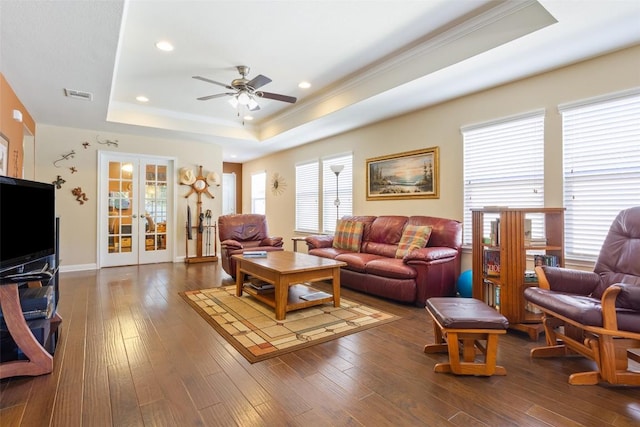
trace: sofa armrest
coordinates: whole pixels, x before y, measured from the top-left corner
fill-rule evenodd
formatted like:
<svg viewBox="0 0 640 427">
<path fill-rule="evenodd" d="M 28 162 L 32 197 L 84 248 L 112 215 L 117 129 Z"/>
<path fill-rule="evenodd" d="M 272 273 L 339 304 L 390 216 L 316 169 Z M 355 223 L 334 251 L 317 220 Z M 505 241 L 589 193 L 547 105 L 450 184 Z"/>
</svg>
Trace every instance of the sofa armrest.
<svg viewBox="0 0 640 427">
<path fill-rule="evenodd" d="M 264 238 L 260 243 L 260 246 L 266 246 L 279 247 L 283 246 L 283 241 L 282 237 L 266 237 L 268 238 Z"/>
<path fill-rule="evenodd" d="M 239 242 L 235 240 L 231 239 L 228 239 L 221 242 L 221 247 L 228 250 L 234 250 L 243 249 L 243 245 Z"/>
<path fill-rule="evenodd" d="M 426 247 L 411 251 L 403 257 L 403 263 L 420 262 L 431 262 L 439 260 L 448 260 L 454 258 L 458 255 L 458 251 L 455 249 L 447 247 Z"/>
<path fill-rule="evenodd" d="M 333 235 L 315 235 L 313 236 L 306 236 L 305 241 L 309 249 L 324 248 L 328 248 L 332 247 L 333 243 Z"/>
<path fill-rule="evenodd" d="M 561 292 L 580 295 L 590 295 L 596 288 L 600 282 L 600 276 L 593 272 L 558 267 L 542 266 L 536 266 L 535 270 L 538 280 L 540 288 Z"/>
</svg>

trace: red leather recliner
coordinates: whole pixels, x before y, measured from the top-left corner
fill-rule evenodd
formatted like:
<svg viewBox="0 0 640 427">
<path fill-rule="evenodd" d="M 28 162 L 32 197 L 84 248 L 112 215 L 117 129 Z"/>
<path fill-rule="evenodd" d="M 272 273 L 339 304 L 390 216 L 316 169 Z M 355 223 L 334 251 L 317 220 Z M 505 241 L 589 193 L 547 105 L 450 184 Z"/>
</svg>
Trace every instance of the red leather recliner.
<svg viewBox="0 0 640 427">
<path fill-rule="evenodd" d="M 246 250 L 253 251 L 283 251 L 283 242 L 282 237 L 272 237 L 268 236 L 267 220 L 265 215 L 257 214 L 232 214 L 218 217 L 218 231 L 221 244 L 221 258 L 223 270 L 228 274 L 235 278 L 236 274 L 236 265 L 232 255 L 241 254 Z"/>
</svg>

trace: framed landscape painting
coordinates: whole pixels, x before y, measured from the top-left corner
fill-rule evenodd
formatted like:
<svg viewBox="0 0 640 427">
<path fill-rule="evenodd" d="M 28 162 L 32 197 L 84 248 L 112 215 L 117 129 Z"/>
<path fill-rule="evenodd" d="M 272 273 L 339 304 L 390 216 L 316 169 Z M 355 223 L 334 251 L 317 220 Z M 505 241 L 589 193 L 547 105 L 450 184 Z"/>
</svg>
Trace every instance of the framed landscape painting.
<svg viewBox="0 0 640 427">
<path fill-rule="evenodd" d="M 367 172 L 366 200 L 389 200 L 423 198 L 439 198 L 439 146 L 424 149 L 367 159 L 366 164 Z"/>
</svg>

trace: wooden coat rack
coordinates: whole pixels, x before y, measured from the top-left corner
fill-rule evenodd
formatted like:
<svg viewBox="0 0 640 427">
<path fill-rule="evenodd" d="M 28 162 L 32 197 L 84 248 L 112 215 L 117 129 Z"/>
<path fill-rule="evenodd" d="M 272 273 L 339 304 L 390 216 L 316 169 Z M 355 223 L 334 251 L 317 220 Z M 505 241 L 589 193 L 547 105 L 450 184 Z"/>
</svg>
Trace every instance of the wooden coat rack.
<svg viewBox="0 0 640 427">
<path fill-rule="evenodd" d="M 218 261 L 217 252 L 217 227 L 215 222 L 212 224 L 204 224 L 204 215 L 202 211 L 202 193 L 206 194 L 213 199 L 214 197 L 209 191 L 209 185 L 202 171 L 202 166 L 199 166 L 199 170 L 198 175 L 193 183 L 189 184 L 192 188 L 184 198 L 188 198 L 191 194 L 196 193 L 197 197 L 197 202 L 196 217 L 200 224 L 192 225 L 191 221 L 187 221 L 186 228 L 186 240 L 185 263 L 191 263 L 214 262 Z M 206 255 L 203 254 L 203 236 L 206 232 L 209 237 L 209 244 L 212 238 L 214 245 L 213 255 L 208 254 Z M 189 257 L 189 236 L 191 236 L 195 228 L 196 236 L 196 255 Z"/>
</svg>

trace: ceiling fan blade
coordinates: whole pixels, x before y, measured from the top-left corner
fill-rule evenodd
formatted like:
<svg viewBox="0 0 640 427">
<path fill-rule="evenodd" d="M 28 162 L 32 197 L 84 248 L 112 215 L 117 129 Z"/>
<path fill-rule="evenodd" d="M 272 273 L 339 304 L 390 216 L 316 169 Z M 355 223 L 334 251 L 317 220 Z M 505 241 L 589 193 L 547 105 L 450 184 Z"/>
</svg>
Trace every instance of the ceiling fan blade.
<svg viewBox="0 0 640 427">
<path fill-rule="evenodd" d="M 256 92 L 256 95 L 263 98 L 269 99 L 286 102 L 291 103 L 295 103 L 298 99 L 295 97 L 278 94 L 259 91 L 261 92 Z"/>
<path fill-rule="evenodd" d="M 222 94 L 217 94 L 201 97 L 197 98 L 197 100 L 203 101 L 221 97 L 226 96 L 235 95 L 232 93 L 220 93 Z"/>
<path fill-rule="evenodd" d="M 259 75 L 257 76 L 247 83 L 247 85 L 255 90 L 273 81 L 269 78 L 263 75 Z"/>
<path fill-rule="evenodd" d="M 236 89 L 227 84 L 221 83 L 204 77 L 198 76 L 193 76 L 194 79 L 197 79 L 203 81 L 221 86 L 231 90 L 235 90 Z"/>
</svg>

